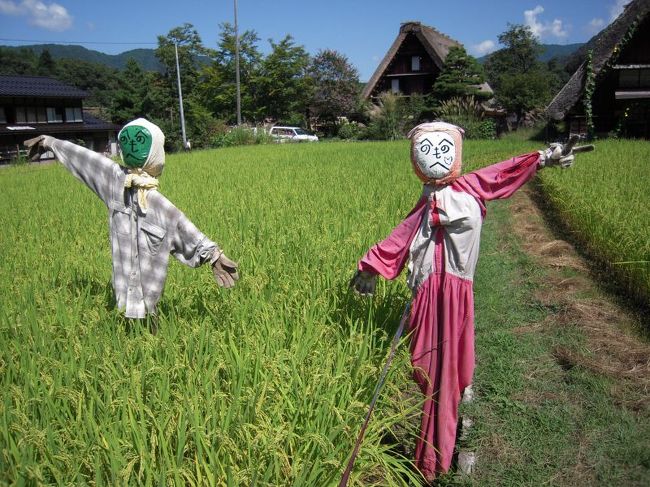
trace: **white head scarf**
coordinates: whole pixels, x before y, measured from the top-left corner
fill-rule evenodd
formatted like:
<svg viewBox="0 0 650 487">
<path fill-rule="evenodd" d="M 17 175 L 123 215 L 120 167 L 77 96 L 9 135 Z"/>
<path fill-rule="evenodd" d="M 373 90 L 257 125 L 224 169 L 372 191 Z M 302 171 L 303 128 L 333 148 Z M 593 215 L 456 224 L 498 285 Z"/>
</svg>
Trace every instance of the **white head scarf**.
<svg viewBox="0 0 650 487">
<path fill-rule="evenodd" d="M 119 133 L 118 138 L 122 149 L 121 154 L 122 160 L 129 170 L 124 183 L 127 188 L 138 187 L 138 202 L 143 213 L 147 212 L 147 195 L 150 190 L 156 190 L 159 186 L 158 178 L 162 172 L 165 163 L 164 140 L 164 135 L 158 126 L 143 118 L 138 118 L 125 125 Z M 148 139 L 150 139 L 150 145 L 147 151 Z M 132 128 L 136 130 L 126 130 Z"/>
</svg>

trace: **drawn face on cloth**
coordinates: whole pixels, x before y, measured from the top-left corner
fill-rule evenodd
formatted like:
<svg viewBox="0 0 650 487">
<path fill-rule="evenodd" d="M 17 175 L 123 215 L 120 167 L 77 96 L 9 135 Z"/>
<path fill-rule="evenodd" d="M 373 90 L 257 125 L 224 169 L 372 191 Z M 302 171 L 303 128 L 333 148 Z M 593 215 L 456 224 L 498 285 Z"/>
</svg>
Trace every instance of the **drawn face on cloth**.
<svg viewBox="0 0 650 487">
<path fill-rule="evenodd" d="M 164 145 L 164 135 L 159 127 L 143 118 L 139 118 L 125 125 L 118 134 L 118 140 L 120 145 L 122 161 L 126 167 L 134 169 L 140 168 L 152 177 L 158 177 L 162 172 L 165 160 Z"/>
<path fill-rule="evenodd" d="M 450 183 L 460 175 L 462 164 L 462 140 L 463 130 L 456 126 L 443 122 L 435 122 L 418 125 L 407 135 L 411 140 L 411 159 L 415 173 L 426 184 L 444 185 Z"/>
</svg>

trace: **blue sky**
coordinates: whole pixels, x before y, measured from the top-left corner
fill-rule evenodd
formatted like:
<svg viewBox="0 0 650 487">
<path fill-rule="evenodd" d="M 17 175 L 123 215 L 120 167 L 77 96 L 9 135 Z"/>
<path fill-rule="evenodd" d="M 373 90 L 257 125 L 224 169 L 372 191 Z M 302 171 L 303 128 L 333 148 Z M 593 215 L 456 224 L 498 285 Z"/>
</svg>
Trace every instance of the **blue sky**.
<svg viewBox="0 0 650 487">
<path fill-rule="evenodd" d="M 455 0 L 447 3 L 421 0 L 406 1 L 392 0 L 357 1 L 353 0 L 302 1 L 274 0 L 238 0 L 238 18 L 240 30 L 254 29 L 260 37 L 259 49 L 266 54 L 269 50 L 268 38 L 278 42 L 288 33 L 312 55 L 322 49 L 334 49 L 345 55 L 358 70 L 362 81 L 367 81 L 395 38 L 401 22 L 415 20 L 431 26 L 464 44 L 468 51 L 477 57 L 499 48 L 497 36 L 506 30 L 508 24 L 529 24 L 542 43 L 565 44 L 584 42 L 607 25 L 618 15 L 629 0 Z M 216 47 L 220 22 L 233 22 L 233 0 L 182 1 L 114 0 L 0 0 L 0 45 L 19 45 L 50 42 L 59 43 L 81 42 L 85 47 L 112 54 L 140 47 L 154 49 L 157 35 L 165 35 L 169 30 L 186 22 L 194 25 L 207 47 Z M 21 39 L 29 42 L 12 41 L 7 39 Z"/>
</svg>

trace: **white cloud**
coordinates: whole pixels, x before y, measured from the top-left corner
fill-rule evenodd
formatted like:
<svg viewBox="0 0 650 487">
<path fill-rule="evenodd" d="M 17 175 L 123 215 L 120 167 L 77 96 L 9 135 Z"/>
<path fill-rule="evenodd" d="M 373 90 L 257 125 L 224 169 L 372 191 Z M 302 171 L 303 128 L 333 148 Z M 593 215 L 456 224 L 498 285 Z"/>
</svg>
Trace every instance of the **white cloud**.
<svg viewBox="0 0 650 487">
<path fill-rule="evenodd" d="M 73 18 L 64 7 L 56 3 L 51 3 L 47 5 L 39 0 L 23 0 L 19 2 L 11 0 L 0 0 L 0 13 L 8 15 L 23 16 L 27 17 L 29 23 L 38 27 L 53 31 L 64 31 L 71 27 L 73 22 Z"/>
<path fill-rule="evenodd" d="M 12 1 L 4 0 L 0 0 L 0 13 L 8 15 L 17 15 L 21 14 L 19 5 L 17 5 Z"/>
<path fill-rule="evenodd" d="M 541 22 L 538 18 L 544 11 L 544 7 L 538 5 L 533 9 L 524 11 L 525 25 L 529 27 L 534 36 L 540 39 L 544 37 L 553 37 L 561 39 L 568 37 L 568 32 L 561 19 L 555 19 L 551 22 Z"/>
<path fill-rule="evenodd" d="M 494 51 L 496 47 L 496 43 L 491 40 L 485 40 L 478 44 L 472 45 L 470 49 L 470 53 L 476 56 L 482 56 L 490 53 Z"/>
<path fill-rule="evenodd" d="M 586 25 L 585 30 L 590 34 L 595 34 L 599 32 L 604 28 L 605 22 L 603 19 L 599 18 L 594 18 Z"/>
<path fill-rule="evenodd" d="M 610 22 L 615 20 L 623 11 L 626 4 L 630 3 L 630 0 L 616 0 L 612 6 L 610 8 Z"/>
</svg>

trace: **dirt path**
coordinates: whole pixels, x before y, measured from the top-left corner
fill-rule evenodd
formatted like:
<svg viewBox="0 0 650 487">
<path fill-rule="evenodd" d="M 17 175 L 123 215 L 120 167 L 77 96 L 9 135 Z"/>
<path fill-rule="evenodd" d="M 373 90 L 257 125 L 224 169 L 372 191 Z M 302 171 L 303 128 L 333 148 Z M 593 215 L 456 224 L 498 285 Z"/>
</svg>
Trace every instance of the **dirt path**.
<svg viewBox="0 0 650 487">
<path fill-rule="evenodd" d="M 556 359 L 564 368 L 576 366 L 584 367 L 596 373 L 617 379 L 610 393 L 622 406 L 638 411 L 650 409 L 650 343 L 640 337 L 640 317 L 619 305 L 614 298 L 600 289 L 591 272 L 587 261 L 581 257 L 570 243 L 557 237 L 545 222 L 543 214 L 534 202 L 534 189 L 528 188 L 513 197 L 512 211 L 515 231 L 520 236 L 523 249 L 543 266 L 547 274 L 547 283 L 535 298 L 550 309 L 556 310 L 544 322 L 534 326 L 556 326 L 563 323 L 577 323 L 587 336 L 587 353 L 566 347 L 557 347 L 553 352 Z M 527 332 L 523 327 L 520 332 Z"/>
</svg>

